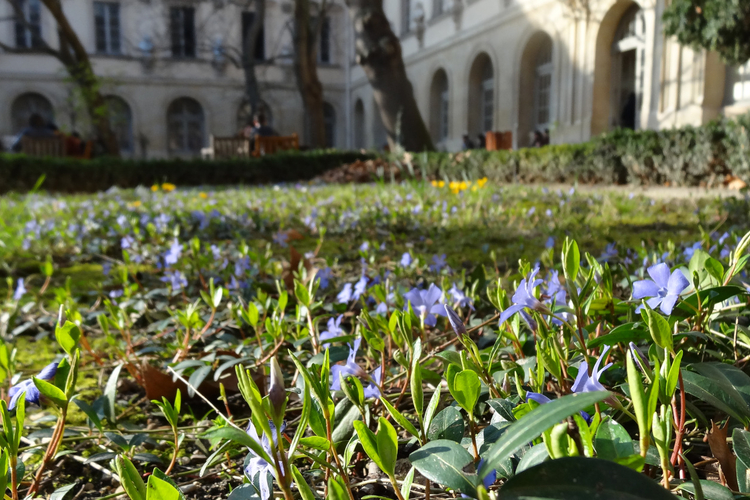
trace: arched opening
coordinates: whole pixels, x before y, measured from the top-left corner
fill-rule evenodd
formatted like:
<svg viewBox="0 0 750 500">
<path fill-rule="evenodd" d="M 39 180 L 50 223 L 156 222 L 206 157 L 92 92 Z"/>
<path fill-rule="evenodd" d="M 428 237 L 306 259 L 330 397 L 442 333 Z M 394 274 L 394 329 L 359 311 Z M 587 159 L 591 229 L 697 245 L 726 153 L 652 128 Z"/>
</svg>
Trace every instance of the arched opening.
<svg viewBox="0 0 750 500">
<path fill-rule="evenodd" d="M 54 113 L 52 105 L 48 99 L 42 95 L 37 93 L 24 93 L 17 97 L 13 102 L 11 106 L 11 123 L 15 134 L 29 125 L 29 119 L 33 113 L 41 116 L 46 123 L 54 123 Z"/>
<path fill-rule="evenodd" d="M 128 154 L 133 154 L 134 152 L 132 113 L 130 106 L 122 98 L 115 96 L 108 96 L 105 98 L 107 105 L 107 110 L 111 127 L 117 139 L 121 153 Z"/>
<path fill-rule="evenodd" d="M 471 67 L 469 76 L 468 115 L 468 132 L 471 138 L 494 129 L 494 105 L 495 101 L 494 80 L 494 70 L 492 62 L 485 52 L 476 57 Z"/>
<path fill-rule="evenodd" d="M 440 68 L 433 77 L 430 92 L 430 131 L 436 143 L 442 143 L 448 139 L 450 135 L 449 120 L 449 109 L 450 101 L 448 81 L 446 72 Z"/>
<path fill-rule="evenodd" d="M 361 99 L 358 99 L 355 104 L 354 109 L 354 149 L 360 149 L 365 148 L 365 114 L 364 105 Z"/>
<path fill-rule="evenodd" d="M 241 130 L 248 125 L 252 125 L 253 119 L 256 112 L 252 107 L 248 101 L 244 98 L 237 111 L 237 129 Z M 267 124 L 273 128 L 273 115 L 270 106 L 264 102 L 260 102 L 258 106 L 257 112 L 263 114 L 266 119 Z"/>
<path fill-rule="evenodd" d="M 170 104 L 167 114 L 168 138 L 168 145 L 170 153 L 183 154 L 198 154 L 204 145 L 205 130 L 205 120 L 202 108 L 198 102 L 191 98 L 182 97 L 177 99 Z"/>
<path fill-rule="evenodd" d="M 593 101 L 591 133 L 596 135 L 618 127 L 637 129 L 640 125 L 644 78 L 646 24 L 643 11 L 636 2 L 617 2 L 605 16 L 600 24 L 596 45 L 596 59 L 594 71 Z"/>
<path fill-rule="evenodd" d="M 331 148 L 335 147 L 336 141 L 336 113 L 334 108 L 329 102 L 323 102 L 323 111 L 325 134 L 326 147 Z"/>
<path fill-rule="evenodd" d="M 548 132 L 553 120 L 553 105 L 554 95 L 553 76 L 554 68 L 552 56 L 553 52 L 553 43 L 551 37 L 544 32 L 538 32 L 531 37 L 524 50 L 521 61 L 519 93 L 519 110 L 517 139 L 519 148 L 534 144 L 534 134 Z"/>
</svg>

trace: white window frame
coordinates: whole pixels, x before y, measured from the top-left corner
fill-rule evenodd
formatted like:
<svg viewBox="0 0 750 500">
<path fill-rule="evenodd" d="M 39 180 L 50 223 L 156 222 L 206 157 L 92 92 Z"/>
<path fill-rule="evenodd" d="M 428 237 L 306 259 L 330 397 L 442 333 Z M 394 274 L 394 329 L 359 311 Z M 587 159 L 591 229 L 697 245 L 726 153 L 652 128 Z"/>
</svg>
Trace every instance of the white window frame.
<svg viewBox="0 0 750 500">
<path fill-rule="evenodd" d="M 119 55 L 122 53 L 121 33 L 122 33 L 121 24 L 121 4 L 118 2 L 112 2 L 94 1 L 94 14 L 95 24 L 94 22 L 96 51 L 98 54 Z M 100 43 L 97 19 L 102 18 L 103 25 L 104 49 L 100 50 Z M 115 26 L 113 26 L 113 17 L 116 11 Z M 101 16 L 97 9 L 101 9 Z M 113 34 L 114 28 L 117 30 Z"/>
</svg>

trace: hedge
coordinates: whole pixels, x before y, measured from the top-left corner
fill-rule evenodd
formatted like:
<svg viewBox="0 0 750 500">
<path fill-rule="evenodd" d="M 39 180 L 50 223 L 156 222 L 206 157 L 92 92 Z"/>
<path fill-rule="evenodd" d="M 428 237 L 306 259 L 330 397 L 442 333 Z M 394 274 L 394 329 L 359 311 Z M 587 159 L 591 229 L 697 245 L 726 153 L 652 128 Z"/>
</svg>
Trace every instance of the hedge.
<svg viewBox="0 0 750 500">
<path fill-rule="evenodd" d="M 332 168 L 368 157 L 358 152 L 321 151 L 281 153 L 248 160 L 215 160 L 211 161 L 176 159 L 142 160 L 133 159 L 99 158 L 88 160 L 61 158 L 36 158 L 18 154 L 0 154 L 0 193 L 12 191 L 24 192 L 32 188 L 41 176 L 46 176 L 41 189 L 53 192 L 90 192 L 106 190 L 113 186 L 129 188 L 141 185 L 150 186 L 156 183 L 170 182 L 179 186 L 220 185 L 245 185 L 309 180 Z"/>
<path fill-rule="evenodd" d="M 606 184 L 643 184 L 682 186 L 716 186 L 722 183 L 728 175 L 734 175 L 750 183 L 750 114 L 734 120 L 720 119 L 698 127 L 691 126 L 657 131 L 642 131 L 620 130 L 599 136 L 586 143 L 550 146 L 512 151 L 491 151 L 476 150 L 458 153 L 429 153 L 412 155 L 410 169 L 433 178 L 453 179 L 486 177 L 497 182 L 536 182 Z"/>
<path fill-rule="evenodd" d="M 486 177 L 497 182 L 617 184 L 646 184 L 682 186 L 718 186 L 731 174 L 750 183 L 750 114 L 734 120 L 720 119 L 698 127 L 693 126 L 657 131 L 618 130 L 597 137 L 586 143 L 550 146 L 512 151 L 492 151 L 476 150 L 458 153 L 414 153 L 405 162 L 403 157 L 389 157 L 404 168 L 404 173 L 451 180 Z M 0 193 L 29 190 L 41 175 L 45 175 L 44 189 L 57 192 L 89 192 L 108 189 L 113 186 L 124 188 L 168 182 L 181 186 L 258 184 L 309 180 L 330 169 L 368 157 L 360 153 L 327 150 L 299 153 L 284 153 L 248 160 L 208 161 L 175 159 L 153 160 L 137 160 L 102 158 L 91 160 L 79 160 L 56 158 L 33 158 L 22 155 L 0 154 Z"/>
</svg>

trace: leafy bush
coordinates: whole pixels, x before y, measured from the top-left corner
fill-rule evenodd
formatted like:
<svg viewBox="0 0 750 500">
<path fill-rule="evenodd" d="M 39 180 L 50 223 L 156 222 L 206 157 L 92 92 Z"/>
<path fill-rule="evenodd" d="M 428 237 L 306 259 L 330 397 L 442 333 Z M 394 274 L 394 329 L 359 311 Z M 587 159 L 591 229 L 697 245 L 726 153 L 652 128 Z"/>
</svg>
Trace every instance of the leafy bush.
<svg viewBox="0 0 750 500">
<path fill-rule="evenodd" d="M 41 175 L 45 176 L 44 189 L 57 192 L 90 192 L 107 189 L 113 186 L 124 188 L 168 182 L 182 186 L 256 184 L 308 180 L 333 167 L 366 157 L 359 153 L 351 152 L 315 151 L 303 153 L 294 152 L 284 153 L 247 160 L 216 160 L 212 161 L 175 159 L 146 160 L 103 158 L 84 160 L 64 158 L 34 158 L 23 155 L 9 154 L 0 154 L 0 193 L 12 191 L 26 191 L 32 188 Z"/>
</svg>

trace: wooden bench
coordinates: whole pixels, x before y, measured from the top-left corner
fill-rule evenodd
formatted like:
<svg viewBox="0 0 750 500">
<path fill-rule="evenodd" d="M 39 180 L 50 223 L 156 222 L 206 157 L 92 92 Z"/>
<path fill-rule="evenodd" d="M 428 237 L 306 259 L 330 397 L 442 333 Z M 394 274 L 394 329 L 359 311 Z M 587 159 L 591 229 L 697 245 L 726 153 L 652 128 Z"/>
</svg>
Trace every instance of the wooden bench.
<svg viewBox="0 0 750 500">
<path fill-rule="evenodd" d="M 269 136 L 267 137 L 259 136 L 255 138 L 255 146 L 253 152 L 253 156 L 258 157 L 264 155 L 273 154 L 279 151 L 288 150 L 299 150 L 299 142 L 298 135 L 295 133 L 289 136 Z"/>
<path fill-rule="evenodd" d="M 217 137 L 211 134 L 210 139 L 210 146 L 201 150 L 202 157 L 205 159 L 217 159 L 250 158 L 250 140 L 244 137 L 230 136 L 232 137 Z"/>
<path fill-rule="evenodd" d="M 512 150 L 513 146 L 512 135 L 512 131 L 500 132 L 487 131 L 486 134 L 486 148 L 488 151 L 501 150 Z"/>
<path fill-rule="evenodd" d="M 57 157 L 61 157 L 65 156 L 66 149 L 65 138 L 61 136 L 47 137 L 31 137 L 25 136 L 21 138 L 21 151 L 28 156 L 42 157 L 46 156 Z"/>
</svg>

